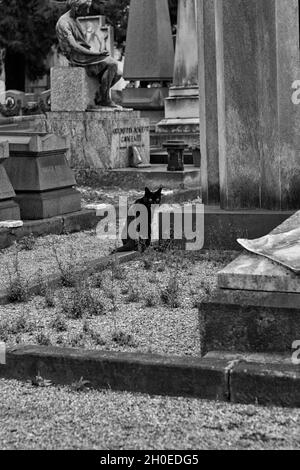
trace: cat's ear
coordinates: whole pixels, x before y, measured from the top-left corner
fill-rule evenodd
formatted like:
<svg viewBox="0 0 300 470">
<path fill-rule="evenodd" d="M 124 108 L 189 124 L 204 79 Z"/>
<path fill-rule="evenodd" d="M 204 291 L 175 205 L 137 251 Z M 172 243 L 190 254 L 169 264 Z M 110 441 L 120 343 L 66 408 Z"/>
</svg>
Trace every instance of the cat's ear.
<svg viewBox="0 0 300 470">
<path fill-rule="evenodd" d="M 161 187 L 156 193 L 157 195 L 161 195 L 162 193 L 163 188 Z"/>
<path fill-rule="evenodd" d="M 147 196 L 152 194 L 149 188 L 147 186 L 145 189 L 145 195 Z"/>
</svg>

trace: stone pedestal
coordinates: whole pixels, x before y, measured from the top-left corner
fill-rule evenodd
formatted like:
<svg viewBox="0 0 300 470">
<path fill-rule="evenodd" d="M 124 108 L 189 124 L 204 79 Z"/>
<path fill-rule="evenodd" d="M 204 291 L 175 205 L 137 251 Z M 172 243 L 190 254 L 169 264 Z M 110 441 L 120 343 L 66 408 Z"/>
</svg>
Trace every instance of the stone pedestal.
<svg viewBox="0 0 300 470">
<path fill-rule="evenodd" d="M 80 193 L 74 189 L 76 182 L 73 173 L 68 166 L 66 159 L 67 143 L 65 139 L 51 134 L 36 133 L 28 131 L 1 131 L 0 136 L 0 142 L 8 140 L 10 149 L 10 158 L 5 161 L 4 165 L 16 194 L 16 199 L 20 207 L 22 219 L 29 220 L 43 219 L 74 212 L 80 211 L 81 207 Z"/>
<path fill-rule="evenodd" d="M 300 76 L 299 53 L 299 0 L 255 0 L 248 2 L 241 0 L 219 0 L 215 2 L 216 24 L 216 38 L 218 90 L 218 120 L 221 203 L 223 209 L 255 208 L 287 210 L 300 208 L 300 161 L 299 157 L 300 107 L 292 103 L 292 85 Z"/>
<path fill-rule="evenodd" d="M 156 125 L 156 132 L 168 135 L 175 134 L 194 134 L 195 139 L 187 143 L 194 145 L 199 144 L 199 97 L 198 74 L 198 48 L 196 18 L 196 4 L 195 0 L 180 0 L 178 7 L 178 23 L 174 69 L 173 76 L 173 84 L 169 91 L 169 95 L 165 102 L 165 118 Z M 184 135 L 180 136 L 184 139 Z"/>
<path fill-rule="evenodd" d="M 20 220 L 20 210 L 18 204 L 14 200 L 16 196 L 15 192 L 9 179 L 3 164 L 9 157 L 9 146 L 8 142 L 2 142 L 0 145 L 0 221 Z"/>
<path fill-rule="evenodd" d="M 99 84 L 96 78 L 88 76 L 85 68 L 79 67 L 55 67 L 51 69 L 51 109 L 53 112 L 60 111 L 84 111 L 95 106 L 96 93 L 99 91 Z"/>
<path fill-rule="evenodd" d="M 140 118 L 139 112 L 128 110 L 114 110 L 111 108 L 100 108 L 102 109 L 92 111 L 84 112 L 75 111 L 71 112 L 53 112 L 47 113 L 46 118 L 39 120 L 38 127 L 39 131 L 54 133 L 67 139 L 68 143 L 70 147 L 67 153 L 67 158 L 71 167 L 93 169 L 113 169 L 129 167 L 129 151 L 132 146 L 137 147 L 145 164 L 149 164 L 150 160 L 150 147 L 149 120 Z"/>
</svg>

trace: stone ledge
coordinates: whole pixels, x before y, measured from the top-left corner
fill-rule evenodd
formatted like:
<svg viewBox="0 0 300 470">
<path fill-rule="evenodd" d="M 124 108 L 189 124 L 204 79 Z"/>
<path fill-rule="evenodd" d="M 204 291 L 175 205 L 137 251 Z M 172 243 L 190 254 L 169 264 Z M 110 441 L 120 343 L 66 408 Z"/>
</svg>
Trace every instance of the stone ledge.
<svg viewBox="0 0 300 470">
<path fill-rule="evenodd" d="M 300 367 L 294 365 L 284 356 L 233 355 L 221 352 L 212 352 L 202 359 L 195 357 L 175 357 L 136 353 L 124 353 L 105 351 L 92 351 L 67 348 L 32 346 L 21 346 L 7 349 L 6 365 L 0 365 L 0 378 L 29 381 L 39 375 L 57 385 L 67 386 L 83 378 L 89 382 L 92 389 L 105 389 L 157 395 L 180 396 L 247 404 L 289 407 L 300 407 Z"/>
<path fill-rule="evenodd" d="M 7 365 L 0 365 L 0 376 L 3 378 L 27 380 L 39 375 L 55 384 L 69 385 L 78 380 L 82 377 L 90 382 L 91 386 L 96 389 L 108 389 L 144 393 L 156 395 L 187 396 L 215 400 L 227 400 L 227 361 L 221 360 L 199 360 L 199 358 L 179 357 L 168 357 L 156 355 L 133 353 L 120 353 L 105 351 L 94 351 L 34 346 L 26 346 L 9 349 L 7 353 Z"/>
<path fill-rule="evenodd" d="M 14 242 L 32 234 L 36 237 L 42 236 L 50 234 L 55 234 L 59 235 L 65 233 L 71 233 L 95 228 L 98 221 L 95 211 L 83 209 L 81 211 L 54 217 L 47 219 L 31 221 L 24 221 L 23 227 L 13 228 L 0 228 L 0 249 L 6 248 L 12 245 Z"/>
</svg>

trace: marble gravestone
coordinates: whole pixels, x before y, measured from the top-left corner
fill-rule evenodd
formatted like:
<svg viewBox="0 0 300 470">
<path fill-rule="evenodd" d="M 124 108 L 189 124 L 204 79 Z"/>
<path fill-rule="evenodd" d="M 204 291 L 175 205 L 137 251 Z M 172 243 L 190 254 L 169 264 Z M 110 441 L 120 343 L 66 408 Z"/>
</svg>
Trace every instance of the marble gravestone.
<svg viewBox="0 0 300 470">
<path fill-rule="evenodd" d="M 20 220 L 20 210 L 18 205 L 15 201 L 16 195 L 3 164 L 9 157 L 9 144 L 7 140 L 0 143 L 0 221 L 7 221 Z"/>
</svg>

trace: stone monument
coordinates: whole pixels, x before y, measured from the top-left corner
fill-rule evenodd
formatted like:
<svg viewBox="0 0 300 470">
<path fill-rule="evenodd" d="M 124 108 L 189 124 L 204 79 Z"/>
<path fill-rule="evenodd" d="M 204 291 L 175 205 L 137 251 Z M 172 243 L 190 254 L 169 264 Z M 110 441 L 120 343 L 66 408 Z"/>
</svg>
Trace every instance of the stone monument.
<svg viewBox="0 0 300 470">
<path fill-rule="evenodd" d="M 187 143 L 199 145 L 199 97 L 198 74 L 198 46 L 197 33 L 196 10 L 196 0 L 179 0 L 178 10 L 177 35 L 176 44 L 174 74 L 173 75 L 173 83 L 169 91 L 169 95 L 165 102 L 165 119 L 158 123 L 156 130 L 157 133 L 176 134 L 185 140 Z"/>
<path fill-rule="evenodd" d="M 16 195 L 3 164 L 9 157 L 9 145 L 8 141 L 4 141 L 0 143 L 0 221 L 5 221 L 20 220 L 20 210 L 18 205 L 15 201 Z"/>
<path fill-rule="evenodd" d="M 133 145 L 137 148 L 144 164 L 149 164 L 150 154 L 149 120 L 141 119 L 139 113 L 129 109 L 124 109 L 116 105 L 111 99 L 110 89 L 119 79 L 118 63 L 111 57 L 112 49 L 112 31 L 105 26 L 104 17 L 82 17 L 82 13 L 87 13 L 91 2 L 87 0 L 69 0 L 70 10 L 58 20 L 57 33 L 64 53 L 70 62 L 71 67 L 60 67 L 51 69 L 51 112 L 47 112 L 46 119 L 41 119 L 37 130 L 44 132 L 51 132 L 67 138 L 70 144 L 68 159 L 73 167 L 88 169 L 105 170 L 128 167 L 131 152 Z M 66 40 L 66 31 L 70 39 Z"/>
<path fill-rule="evenodd" d="M 52 90 L 52 110 L 58 110 L 59 104 L 70 96 L 73 96 L 74 108 L 69 111 L 77 109 L 77 100 L 81 98 L 81 92 L 84 91 L 84 71 L 87 75 L 86 80 L 88 84 L 93 80 L 97 90 L 93 97 L 94 105 L 100 105 L 104 107 L 119 107 L 111 100 L 111 88 L 120 80 L 121 76 L 119 73 L 117 61 L 112 58 L 108 46 L 107 48 L 108 33 L 103 35 L 101 29 L 103 26 L 101 18 L 95 21 L 95 17 L 78 20 L 82 15 L 88 13 L 92 2 L 89 0 L 68 0 L 67 4 L 70 8 L 58 21 L 56 27 L 57 36 L 61 50 L 70 63 L 70 66 L 76 68 L 72 72 L 67 68 L 62 67 L 57 70 L 53 69 L 52 83 L 57 84 Z M 81 72 L 78 78 L 78 84 L 75 77 L 77 72 Z M 59 93 L 62 91 L 67 93 L 67 97 Z M 59 71 L 61 75 L 55 75 Z M 90 107 L 92 103 L 87 103 Z M 69 107 L 71 102 L 69 99 Z"/>
<path fill-rule="evenodd" d="M 167 84 L 172 82 L 174 63 L 174 48 L 172 34 L 170 17 L 167 0 L 131 0 L 129 15 L 129 21 L 127 33 L 124 69 L 124 78 L 132 82 L 136 82 L 134 86 L 127 87 L 123 92 L 123 105 L 131 107 L 142 112 L 142 115 L 150 118 L 152 122 L 157 123 L 163 116 L 164 99 L 168 94 L 168 89 Z"/>
</svg>

